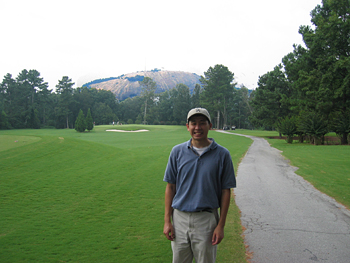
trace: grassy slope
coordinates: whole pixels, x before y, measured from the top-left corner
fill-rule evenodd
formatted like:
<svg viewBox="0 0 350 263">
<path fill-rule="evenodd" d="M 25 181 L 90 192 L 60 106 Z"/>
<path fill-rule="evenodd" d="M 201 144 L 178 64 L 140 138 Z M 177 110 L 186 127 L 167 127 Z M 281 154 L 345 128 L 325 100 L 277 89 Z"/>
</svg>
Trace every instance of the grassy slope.
<svg viewBox="0 0 350 263">
<path fill-rule="evenodd" d="M 8 144 L 0 144 L 0 257 L 2 262 L 169 262 L 171 258 L 170 244 L 162 234 L 163 222 L 163 204 L 165 184 L 162 180 L 165 167 L 171 148 L 176 144 L 189 139 L 187 130 L 183 127 L 167 126 L 146 126 L 152 131 L 143 133 L 125 133 L 105 132 L 106 127 L 95 127 L 93 132 L 80 134 L 72 130 L 26 130 L 0 131 L 0 138 L 7 138 Z M 232 203 L 226 230 L 226 237 L 220 246 L 218 262 L 244 262 L 245 252 L 241 232 L 238 208 Z M 230 150 L 236 167 L 250 143 L 250 139 L 211 132 L 210 135 Z M 18 148 L 19 141 L 31 142 Z M 123 128 L 136 129 L 139 127 L 123 126 Z"/>
</svg>

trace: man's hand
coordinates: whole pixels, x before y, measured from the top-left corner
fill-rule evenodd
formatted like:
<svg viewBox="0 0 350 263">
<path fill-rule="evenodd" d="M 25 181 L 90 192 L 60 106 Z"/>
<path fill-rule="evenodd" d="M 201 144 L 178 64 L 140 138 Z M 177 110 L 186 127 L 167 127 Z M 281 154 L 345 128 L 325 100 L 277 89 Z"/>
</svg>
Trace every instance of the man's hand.
<svg viewBox="0 0 350 263">
<path fill-rule="evenodd" d="M 164 226 L 163 232 L 168 240 L 173 241 L 175 237 L 174 229 L 172 224 L 170 223 L 165 223 Z"/>
<path fill-rule="evenodd" d="M 215 229 L 212 237 L 212 245 L 217 245 L 221 242 L 224 237 L 224 228 L 218 225 Z"/>
</svg>

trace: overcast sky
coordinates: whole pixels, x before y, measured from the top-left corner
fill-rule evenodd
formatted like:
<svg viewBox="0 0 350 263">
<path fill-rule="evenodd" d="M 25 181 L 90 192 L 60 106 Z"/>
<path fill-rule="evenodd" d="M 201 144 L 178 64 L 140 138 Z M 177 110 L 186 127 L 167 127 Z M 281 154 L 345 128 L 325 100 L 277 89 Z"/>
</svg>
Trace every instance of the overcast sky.
<svg viewBox="0 0 350 263">
<path fill-rule="evenodd" d="M 165 70 L 185 71 L 202 75 L 211 66 L 222 64 L 235 74 L 235 81 L 251 89 L 256 88 L 259 76 L 271 71 L 281 60 L 284 56 L 293 51 L 293 43 L 302 44 L 302 38 L 298 31 L 300 25 L 311 25 L 310 13 L 321 0 L 207 0 L 70 0 L 0 0 L 0 29 L 1 34 L 0 49 L 0 69 L 1 81 L 8 72 L 15 78 L 24 69 L 37 69 L 48 84 L 50 89 L 54 89 L 60 79 L 64 76 L 71 77 L 78 87 L 94 79 L 121 76 L 119 75 L 157 68 Z"/>
</svg>

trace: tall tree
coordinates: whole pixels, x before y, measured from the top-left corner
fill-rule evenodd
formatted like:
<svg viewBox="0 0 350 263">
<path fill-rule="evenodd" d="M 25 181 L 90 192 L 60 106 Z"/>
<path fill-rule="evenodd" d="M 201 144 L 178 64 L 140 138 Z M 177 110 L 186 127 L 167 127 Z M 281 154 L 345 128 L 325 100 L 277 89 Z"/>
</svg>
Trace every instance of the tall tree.
<svg viewBox="0 0 350 263">
<path fill-rule="evenodd" d="M 198 84 L 196 84 L 191 97 L 191 108 L 201 107 L 200 100 L 201 86 Z"/>
<path fill-rule="evenodd" d="M 90 107 L 87 112 L 87 115 L 85 120 L 86 128 L 89 132 L 90 131 L 92 130 L 94 126 L 93 119 L 91 114 Z"/>
<path fill-rule="evenodd" d="M 141 87 L 141 98 L 142 96 L 145 102 L 144 107 L 144 124 L 148 123 L 147 122 L 147 109 L 151 107 L 154 101 L 156 88 L 156 82 L 154 82 L 151 78 L 147 77 L 146 77 L 141 81 L 139 81 L 139 83 Z"/>
<path fill-rule="evenodd" d="M 205 77 L 201 76 L 200 81 L 203 87 L 203 90 L 200 97 L 203 105 L 205 107 L 208 109 L 212 116 L 215 116 L 218 112 L 218 118 L 221 114 L 223 117 L 223 125 L 227 125 L 227 113 L 228 105 L 233 95 L 233 91 L 235 84 L 233 82 L 234 78 L 234 74 L 225 66 L 221 65 L 215 65 L 214 68 L 210 67 L 204 74 Z M 216 125 L 219 129 L 220 124 L 218 119 Z"/>
<path fill-rule="evenodd" d="M 318 5 L 311 13 L 311 21 L 314 25 L 314 29 L 309 26 L 301 26 L 299 32 L 303 35 L 303 39 L 307 49 L 308 55 L 313 59 L 315 66 L 310 70 L 304 70 L 299 80 L 299 90 L 304 90 L 307 97 L 313 99 L 316 111 L 322 113 L 323 117 L 329 119 L 334 112 L 340 112 L 336 115 L 340 118 L 346 119 L 350 106 L 350 13 L 350 1 L 346 0 L 322 0 L 322 6 Z M 345 129 L 343 134 L 339 134 L 345 138 L 349 135 L 348 134 Z"/>
<path fill-rule="evenodd" d="M 80 109 L 78 116 L 75 122 L 75 130 L 78 132 L 84 132 L 86 128 L 86 124 L 84 115 L 82 110 Z"/>
<path fill-rule="evenodd" d="M 282 65 L 278 65 L 271 71 L 259 77 L 258 87 L 253 93 L 252 106 L 254 110 L 252 115 L 250 118 L 251 122 L 256 126 L 263 127 L 267 129 L 274 129 L 279 118 L 283 118 L 289 115 L 290 111 L 288 102 L 289 101 L 285 99 L 289 96 L 290 90 L 290 85 L 282 69 Z"/>
<path fill-rule="evenodd" d="M 159 120 L 161 124 L 164 124 L 169 121 L 173 121 L 174 120 L 173 116 L 174 110 L 173 111 L 174 105 L 174 99 L 172 96 L 173 93 L 172 90 L 166 90 L 166 91 L 159 94 L 159 101 L 158 106 L 159 116 Z"/>
<path fill-rule="evenodd" d="M 141 111 L 140 111 L 143 99 L 139 96 L 131 98 L 128 98 L 120 103 L 120 115 L 121 121 L 124 121 L 125 123 L 129 121 L 135 123 L 136 120 Z"/>
<path fill-rule="evenodd" d="M 45 126 L 47 123 L 47 121 L 50 117 L 50 113 L 53 105 L 51 93 L 52 93 L 52 90 L 49 90 L 47 85 L 43 86 L 42 86 L 41 90 L 38 93 L 38 107 L 37 105 L 38 110 L 38 114 L 42 124 Z"/>
<path fill-rule="evenodd" d="M 108 124 L 118 120 L 117 117 L 111 108 L 105 103 L 99 102 L 94 104 L 93 113 L 94 111 L 94 118 L 95 122 L 97 125 Z"/>
<path fill-rule="evenodd" d="M 232 102 L 229 109 L 229 123 L 227 124 L 233 125 L 240 129 L 242 128 L 247 129 L 247 128 L 251 128 L 251 125 L 249 121 L 249 116 L 251 115 L 252 111 L 250 104 L 250 98 L 249 91 L 246 87 L 242 86 L 240 88 L 235 90 L 234 93 L 233 97 Z"/>
<path fill-rule="evenodd" d="M 186 123 L 186 118 L 187 114 L 191 107 L 190 100 L 190 91 L 188 87 L 184 84 L 177 84 L 175 89 L 173 89 L 174 93 L 173 100 L 173 117 L 177 124 L 181 124 L 185 125 Z"/>
<path fill-rule="evenodd" d="M 18 90 L 16 81 L 11 77 L 13 76 L 9 73 L 5 75 L 3 80 L 1 84 L 1 106 L 6 115 L 7 116 L 10 127 L 18 128 L 22 128 L 20 123 L 23 123 L 21 119 L 21 112 L 23 105 L 20 104 L 19 99 L 21 95 L 19 91 Z"/>
<path fill-rule="evenodd" d="M 65 116 L 66 122 L 66 128 L 69 128 L 69 116 L 72 112 L 71 109 L 73 101 L 73 85 L 75 84 L 68 76 L 64 76 L 58 83 L 56 86 L 56 90 L 59 95 L 59 100 L 58 107 L 57 111 L 58 115 Z"/>
</svg>

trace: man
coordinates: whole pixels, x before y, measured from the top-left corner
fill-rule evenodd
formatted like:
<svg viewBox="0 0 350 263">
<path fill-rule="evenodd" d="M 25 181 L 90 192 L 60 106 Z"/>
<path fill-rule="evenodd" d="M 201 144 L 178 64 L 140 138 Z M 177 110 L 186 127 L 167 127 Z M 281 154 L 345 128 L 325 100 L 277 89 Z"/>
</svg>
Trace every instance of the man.
<svg viewBox="0 0 350 263">
<path fill-rule="evenodd" d="M 189 111 L 186 126 L 192 138 L 186 142 L 175 146 L 171 151 L 163 180 L 167 183 L 165 194 L 164 234 L 171 242 L 174 263 L 192 263 L 193 258 L 199 263 L 215 262 L 217 246 L 224 237 L 224 228 L 230 201 L 230 188 L 236 187 L 236 183 L 232 161 L 229 151 L 216 143 L 214 139 L 208 138 L 208 133 L 212 126 L 210 116 L 207 110 L 203 108 L 196 108 Z M 220 218 L 217 212 L 220 207 Z"/>
</svg>

